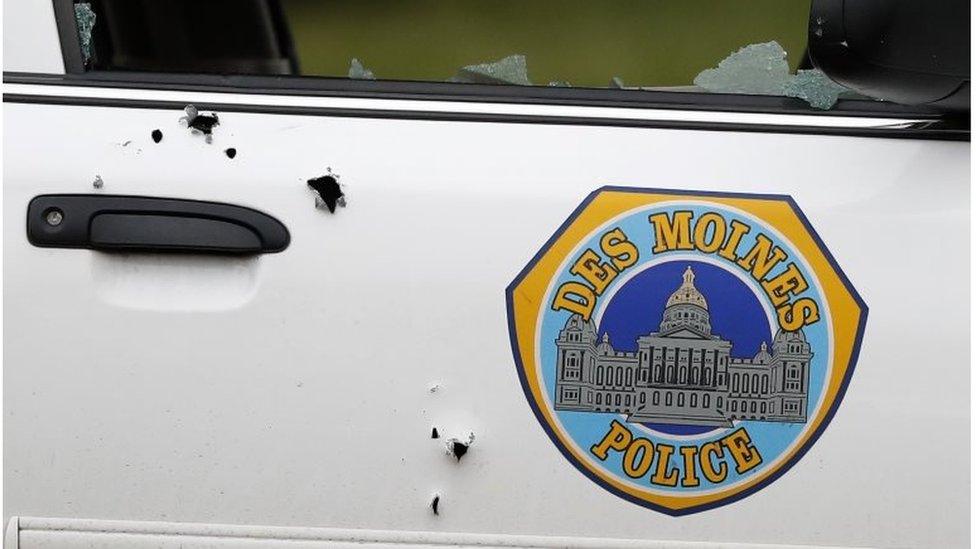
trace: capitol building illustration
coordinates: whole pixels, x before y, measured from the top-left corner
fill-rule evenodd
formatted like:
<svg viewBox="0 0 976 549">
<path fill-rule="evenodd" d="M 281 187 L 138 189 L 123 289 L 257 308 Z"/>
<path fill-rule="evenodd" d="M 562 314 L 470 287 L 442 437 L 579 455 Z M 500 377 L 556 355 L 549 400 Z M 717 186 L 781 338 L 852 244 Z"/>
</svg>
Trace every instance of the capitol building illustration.
<svg viewBox="0 0 976 549">
<path fill-rule="evenodd" d="M 695 285 L 695 272 L 688 266 L 683 275 L 683 281 L 668 299 L 658 331 L 637 337 L 637 352 L 616 351 L 612 346 L 610 333 L 599 339 L 594 323 L 575 314 L 569 318 L 557 339 L 557 375 L 554 398 L 556 410 L 620 413 L 626 415 L 628 422 L 703 426 L 730 427 L 735 420 L 806 423 L 806 416 L 810 361 L 813 355 L 803 333 L 778 331 L 768 347 L 765 341 L 752 359 L 731 358 L 732 343 L 711 331 L 708 302 Z"/>
</svg>

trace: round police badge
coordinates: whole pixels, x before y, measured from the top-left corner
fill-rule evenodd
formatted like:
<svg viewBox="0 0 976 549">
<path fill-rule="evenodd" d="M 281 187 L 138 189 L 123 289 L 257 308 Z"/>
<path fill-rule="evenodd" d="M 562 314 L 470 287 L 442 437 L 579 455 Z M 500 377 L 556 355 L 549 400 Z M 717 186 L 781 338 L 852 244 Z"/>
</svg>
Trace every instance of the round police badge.
<svg viewBox="0 0 976 549">
<path fill-rule="evenodd" d="M 518 373 L 527 398 L 540 423 L 564 456 L 589 478 L 620 497 L 674 516 L 722 506 L 762 489 L 789 469 L 818 438 L 835 412 L 853 372 L 868 310 L 791 197 L 605 187 L 589 195 L 507 289 L 509 326 Z"/>
</svg>

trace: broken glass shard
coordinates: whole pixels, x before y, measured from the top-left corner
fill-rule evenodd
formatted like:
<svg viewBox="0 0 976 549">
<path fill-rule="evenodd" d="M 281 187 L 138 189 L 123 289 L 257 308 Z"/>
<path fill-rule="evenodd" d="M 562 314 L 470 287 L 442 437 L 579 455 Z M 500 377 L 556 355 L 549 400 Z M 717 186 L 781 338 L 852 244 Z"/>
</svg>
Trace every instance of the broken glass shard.
<svg viewBox="0 0 976 549">
<path fill-rule="evenodd" d="M 87 66 L 92 60 L 94 53 L 92 38 L 92 34 L 96 19 L 96 15 L 89 3 L 78 3 L 74 5 L 75 18 L 79 37 L 79 43 L 84 64 Z"/>
<path fill-rule="evenodd" d="M 768 95 L 782 95 L 790 77 L 788 64 L 786 60 L 786 51 L 775 41 L 748 45 L 731 54 L 720 62 L 717 68 L 707 69 L 699 73 L 694 80 L 694 84 L 708 91 L 718 93 L 734 93 Z"/>
<path fill-rule="evenodd" d="M 352 58 L 348 72 L 348 78 L 352 79 L 375 80 L 375 76 L 371 70 L 366 68 L 357 58 Z"/>
<path fill-rule="evenodd" d="M 830 109 L 837 101 L 839 96 L 848 89 L 836 83 L 829 79 L 821 70 L 798 70 L 795 76 L 791 78 L 785 87 L 784 92 L 786 96 L 802 99 L 815 108 L 825 110 Z"/>
<path fill-rule="evenodd" d="M 506 84 L 532 86 L 527 74 L 527 65 L 525 56 L 520 54 L 514 54 L 497 61 L 465 66 L 460 69 L 448 82 L 494 84 Z"/>
<path fill-rule="evenodd" d="M 826 110 L 834 106 L 841 95 L 851 95 L 851 91 L 829 79 L 825 74 L 818 70 L 798 70 L 794 76 L 790 74 L 785 52 L 776 41 L 744 46 L 720 62 L 717 68 L 708 69 L 698 74 L 694 81 L 695 85 L 710 92 L 770 95 L 782 95 L 802 99 L 815 108 Z"/>
</svg>

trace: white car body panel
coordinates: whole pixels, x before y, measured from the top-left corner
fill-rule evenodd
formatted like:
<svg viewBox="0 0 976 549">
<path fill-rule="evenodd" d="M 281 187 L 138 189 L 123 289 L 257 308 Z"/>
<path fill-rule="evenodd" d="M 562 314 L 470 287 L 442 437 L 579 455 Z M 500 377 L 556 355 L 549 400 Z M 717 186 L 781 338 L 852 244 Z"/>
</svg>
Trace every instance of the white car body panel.
<svg viewBox="0 0 976 549">
<path fill-rule="evenodd" d="M 178 125 L 181 110 L 6 103 L 6 160 L 4 175 L 6 515 L 28 516 L 580 538 L 857 546 L 961 546 L 968 541 L 968 340 L 968 143 L 665 129 L 411 120 L 224 112 L 212 145 Z M 824 436 L 790 472 L 766 489 L 731 505 L 678 519 L 655 513 L 608 494 L 573 469 L 546 438 L 527 405 L 514 371 L 503 289 L 585 195 L 606 184 L 640 187 L 787 194 L 797 201 L 871 309 L 861 355 L 845 400 Z M 293 240 L 286 252 L 249 259 L 157 257 L 31 247 L 24 236 L 26 205 L 35 194 L 92 192 L 95 174 L 106 182 L 100 192 L 226 201 L 270 212 L 288 226 Z M 317 209 L 304 182 L 329 168 L 341 175 L 349 204 L 332 215 Z M 469 454 L 457 464 L 429 434 L 433 425 L 446 436 L 477 435 Z M 940 460 L 914 443 L 923 432 Z M 167 92 L 166 99 L 194 102 L 195 94 Z M 428 509 L 434 493 L 442 496 L 439 517 Z M 157 127 L 165 133 L 159 145 L 148 136 Z M 232 145 L 240 152 L 232 161 L 221 152 Z"/>
</svg>

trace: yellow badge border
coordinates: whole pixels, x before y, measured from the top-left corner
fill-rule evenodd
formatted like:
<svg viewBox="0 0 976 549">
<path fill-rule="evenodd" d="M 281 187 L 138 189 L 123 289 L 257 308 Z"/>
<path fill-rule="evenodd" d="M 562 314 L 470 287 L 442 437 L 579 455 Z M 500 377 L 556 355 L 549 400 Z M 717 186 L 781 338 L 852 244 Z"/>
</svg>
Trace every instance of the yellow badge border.
<svg viewBox="0 0 976 549">
<path fill-rule="evenodd" d="M 730 503 L 752 494 L 775 480 L 795 464 L 820 436 L 835 413 L 846 391 L 860 350 L 868 309 L 805 216 L 790 196 L 605 186 L 591 193 L 554 234 L 506 290 L 509 330 L 519 378 L 533 411 L 548 435 L 567 459 L 582 472 L 612 493 L 638 504 L 675 516 L 698 512 Z M 796 247 L 816 275 L 831 314 L 833 337 L 833 367 L 821 406 L 814 417 L 812 426 L 778 466 L 762 471 L 753 478 L 727 490 L 706 494 L 685 495 L 641 492 L 599 468 L 593 467 L 557 429 L 553 410 L 539 406 L 545 399 L 534 368 L 531 372 L 526 366 L 535 363 L 535 342 L 539 305 L 559 267 L 581 240 L 621 212 L 676 199 L 700 199 L 736 208 L 757 217 L 776 229 Z"/>
</svg>

